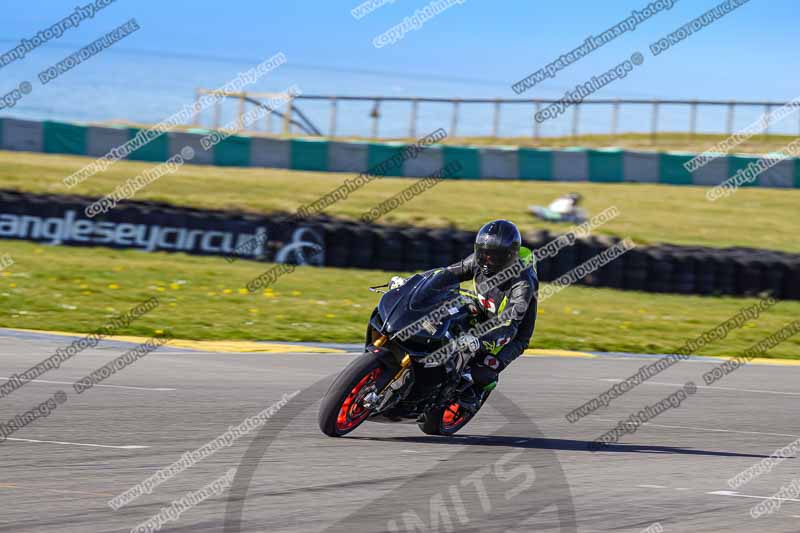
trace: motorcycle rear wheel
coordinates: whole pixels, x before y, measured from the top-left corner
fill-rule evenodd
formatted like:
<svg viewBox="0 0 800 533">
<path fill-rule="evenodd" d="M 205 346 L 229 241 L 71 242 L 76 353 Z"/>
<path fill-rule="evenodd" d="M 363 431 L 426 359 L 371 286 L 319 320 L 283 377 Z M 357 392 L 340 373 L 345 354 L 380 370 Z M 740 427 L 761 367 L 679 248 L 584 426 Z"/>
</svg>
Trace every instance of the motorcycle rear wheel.
<svg viewBox="0 0 800 533">
<path fill-rule="evenodd" d="M 491 391 L 484 394 L 480 405 L 476 411 L 472 412 L 466 410 L 457 403 L 453 403 L 445 407 L 436 407 L 428 411 L 418 422 L 418 426 L 420 430 L 429 435 L 434 435 L 447 436 L 454 435 L 473 419 L 488 398 Z"/>
</svg>

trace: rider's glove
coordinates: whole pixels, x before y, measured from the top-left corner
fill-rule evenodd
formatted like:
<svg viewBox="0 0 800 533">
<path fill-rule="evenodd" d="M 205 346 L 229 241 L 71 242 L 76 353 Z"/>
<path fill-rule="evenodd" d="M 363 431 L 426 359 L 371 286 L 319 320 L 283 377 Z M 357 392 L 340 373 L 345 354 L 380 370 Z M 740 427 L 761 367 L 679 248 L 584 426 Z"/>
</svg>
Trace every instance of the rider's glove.
<svg viewBox="0 0 800 533">
<path fill-rule="evenodd" d="M 471 354 L 469 355 L 476 353 L 480 348 L 480 343 L 478 338 L 470 334 L 466 334 L 458 337 L 457 342 L 458 347 L 465 352 Z"/>
<path fill-rule="evenodd" d="M 388 286 L 390 290 L 392 290 L 401 287 L 406 281 L 406 279 L 399 276 L 395 276 L 391 278 L 391 279 Z"/>
</svg>

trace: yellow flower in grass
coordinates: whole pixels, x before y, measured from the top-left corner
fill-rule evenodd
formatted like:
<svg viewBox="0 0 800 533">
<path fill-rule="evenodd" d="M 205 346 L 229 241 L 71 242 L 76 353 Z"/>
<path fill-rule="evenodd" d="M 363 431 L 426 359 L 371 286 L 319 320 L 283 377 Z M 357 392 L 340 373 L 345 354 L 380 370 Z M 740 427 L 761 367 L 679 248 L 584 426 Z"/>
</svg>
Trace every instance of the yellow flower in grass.
<svg viewBox="0 0 800 533">
<path fill-rule="evenodd" d="M 17 286 L 17 284 L 12 282 L 13 283 L 9 283 L 9 287 L 14 288 L 18 287 Z"/>
<path fill-rule="evenodd" d="M 164 292 L 167 290 L 163 287 L 157 287 L 156 290 L 160 292 Z"/>
<path fill-rule="evenodd" d="M 88 289 L 89 287 L 89 285 L 84 283 L 79 286 L 79 288 L 84 289 Z"/>
<path fill-rule="evenodd" d="M 164 331 L 160 329 L 156 329 L 154 333 L 157 335 L 163 334 L 164 332 Z"/>
<path fill-rule="evenodd" d="M 86 295 L 90 295 L 93 294 L 92 291 L 84 290 L 86 291 L 82 291 L 82 294 Z"/>
<path fill-rule="evenodd" d="M 271 292 L 265 291 L 264 290 L 263 296 L 267 298 L 275 298 L 276 296 L 276 294 Z"/>
<path fill-rule="evenodd" d="M 260 311 L 258 309 L 254 308 L 250 308 L 249 311 L 252 314 L 256 314 Z"/>
<path fill-rule="evenodd" d="M 207 296 L 216 296 L 217 293 L 215 292 L 207 292 Z"/>
<path fill-rule="evenodd" d="M 294 290 L 292 292 L 291 290 L 291 295 L 294 296 L 300 296 L 302 292 Z"/>
<path fill-rule="evenodd" d="M 337 316 L 334 314 L 329 313 L 324 316 L 327 318 L 334 318 Z"/>
<path fill-rule="evenodd" d="M 249 293 L 249 291 L 245 288 L 240 288 L 236 291 L 240 294 L 244 295 Z"/>
<path fill-rule="evenodd" d="M 118 284 L 114 283 L 112 283 L 108 285 L 109 290 L 110 289 L 115 290 L 120 288 Z"/>
<path fill-rule="evenodd" d="M 174 283 L 170 283 L 169 287 L 173 290 L 179 290 L 180 288 L 180 284 Z"/>
<path fill-rule="evenodd" d="M 115 266 L 111 269 L 115 272 L 119 272 L 124 271 L 124 267 L 120 266 Z"/>
</svg>

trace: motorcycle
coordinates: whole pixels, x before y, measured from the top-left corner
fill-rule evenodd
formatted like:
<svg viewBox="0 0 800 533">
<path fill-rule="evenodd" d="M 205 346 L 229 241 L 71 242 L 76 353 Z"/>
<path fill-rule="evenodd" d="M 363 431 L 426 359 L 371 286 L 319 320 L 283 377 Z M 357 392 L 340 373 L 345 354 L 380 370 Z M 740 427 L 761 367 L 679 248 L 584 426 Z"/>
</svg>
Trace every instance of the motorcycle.
<svg viewBox="0 0 800 533">
<path fill-rule="evenodd" d="M 381 292 L 388 284 L 369 289 L 383 294 L 372 314 L 367 327 L 364 353 L 347 365 L 335 379 L 322 400 L 319 411 L 319 426 L 324 435 L 340 437 L 351 432 L 365 421 L 416 423 L 424 433 L 432 435 L 454 435 L 474 417 L 492 391 L 476 391 L 467 365 L 479 347 L 473 336 L 471 346 L 465 344 L 463 334 L 486 317 L 477 301 L 479 295 L 461 288 L 458 278 L 447 270 L 413 275 L 400 287 Z"/>
</svg>

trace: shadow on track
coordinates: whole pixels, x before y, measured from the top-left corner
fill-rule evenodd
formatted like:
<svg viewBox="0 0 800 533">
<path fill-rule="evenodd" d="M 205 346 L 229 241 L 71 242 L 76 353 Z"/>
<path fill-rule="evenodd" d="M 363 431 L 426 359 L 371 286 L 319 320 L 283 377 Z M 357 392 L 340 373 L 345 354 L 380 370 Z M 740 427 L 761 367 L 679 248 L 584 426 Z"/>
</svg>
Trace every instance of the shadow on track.
<svg viewBox="0 0 800 533">
<path fill-rule="evenodd" d="M 384 438 L 380 437 L 349 436 L 345 439 L 353 439 L 385 442 L 456 445 L 465 446 L 492 446 L 522 449 L 540 449 L 570 451 L 579 451 L 595 453 L 653 453 L 731 457 L 764 458 L 770 457 L 765 455 L 720 451 L 701 450 L 668 446 L 639 445 L 635 444 L 608 444 L 599 449 L 593 449 L 589 446 L 594 441 L 588 441 L 542 438 L 528 438 L 516 436 L 498 436 L 467 435 L 453 437 L 417 436 Z"/>
</svg>

